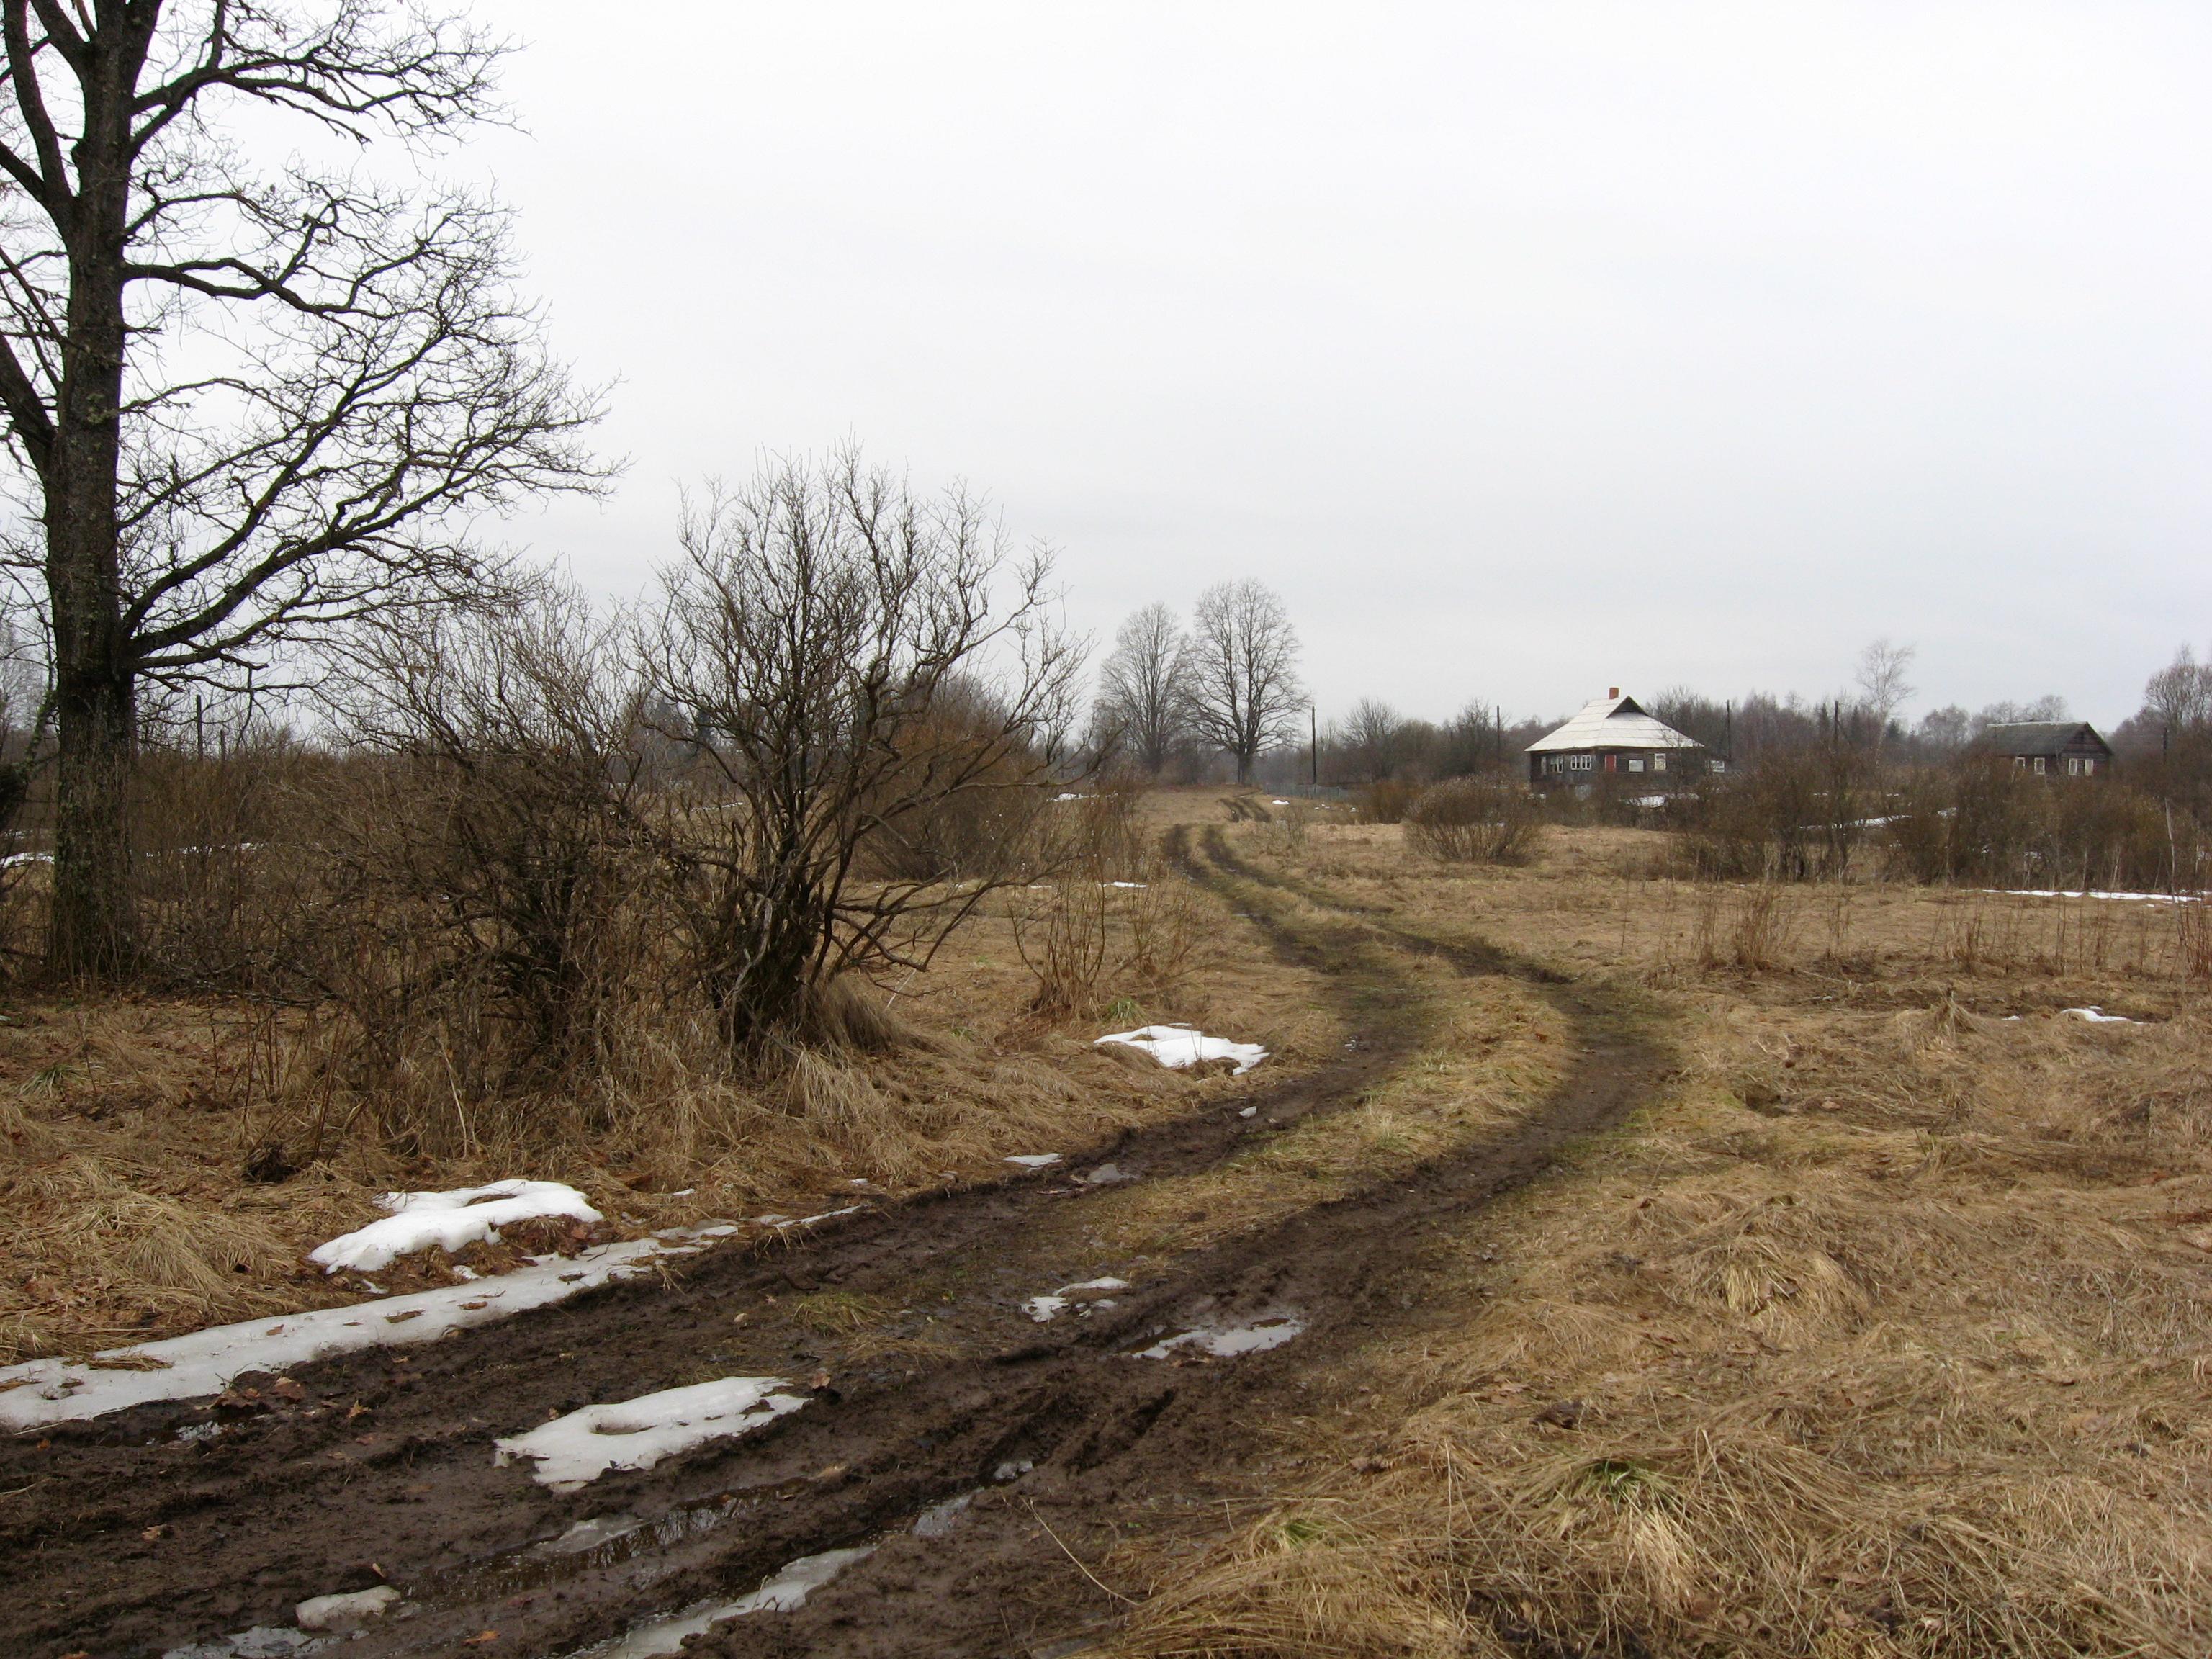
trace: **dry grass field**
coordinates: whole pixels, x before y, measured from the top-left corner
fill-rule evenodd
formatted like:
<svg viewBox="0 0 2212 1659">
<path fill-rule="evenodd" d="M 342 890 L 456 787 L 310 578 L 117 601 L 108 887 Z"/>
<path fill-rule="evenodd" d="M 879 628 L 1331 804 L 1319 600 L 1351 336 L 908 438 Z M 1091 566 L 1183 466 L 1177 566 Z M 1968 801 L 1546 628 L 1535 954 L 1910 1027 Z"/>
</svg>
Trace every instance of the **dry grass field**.
<svg viewBox="0 0 2212 1659">
<path fill-rule="evenodd" d="M 1657 838 L 1626 831 L 1553 830 L 1529 869 L 1448 869 L 1411 856 L 1395 828 L 1318 823 L 1294 848 L 1264 824 L 1234 830 L 1247 854 L 1298 890 L 1410 938 L 1488 938 L 1640 995 L 1678 1063 L 1665 1098 L 1461 1236 L 1437 1238 L 1403 1335 L 1348 1361 L 1278 1429 L 1290 1489 L 1193 1565 L 1133 1547 L 1112 1565 L 1151 1589 L 1121 1641 L 1130 1654 L 1761 1653 L 1830 1656 L 2201 1653 L 2212 1647 L 2212 1422 L 2203 1408 L 2212 1366 L 2212 1030 L 2188 971 L 2193 913 L 2148 902 L 2025 899 L 1910 889 L 1695 889 L 1656 878 Z M 2130 1018 L 2102 1024 L 2061 1011 L 2093 1005 Z"/>
<path fill-rule="evenodd" d="M 0 1124 L 13 1151 L 0 1200 L 0 1358 L 87 1348 L 350 1293 L 298 1266 L 309 1245 L 371 1218 L 374 1192 L 523 1176 L 574 1182 L 628 1234 L 709 1217 L 824 1206 L 860 1178 L 894 1196 L 994 1177 L 1007 1154 L 1079 1148 L 1239 1086 L 1116 1063 L 1089 1042 L 1116 1026 L 1178 1019 L 1269 1046 L 1271 1073 L 1313 1066 L 1363 1042 L 1362 1006 L 1268 949 L 1270 938 L 1365 938 L 1407 1056 L 1346 1109 L 1285 1126 L 1208 1169 L 1117 1189 L 1080 1211 L 1087 1248 L 1142 1268 L 1414 1170 L 1526 1118 L 1559 1083 L 1581 1037 L 1526 980 L 1455 969 L 1449 947 L 1494 943 L 1609 1000 L 1621 1029 L 1664 1056 L 1662 1086 L 1623 1127 L 1580 1140 L 1540 1179 L 1425 1237 L 1410 1278 L 1345 1290 L 1398 1310 L 1384 1338 L 1321 1358 L 1265 1422 L 1269 1450 L 1209 1520 L 1075 1545 L 1117 1601 L 1109 1647 L 1127 1655 L 1810 1655 L 1829 1659 L 2212 1651 L 2212 1044 L 2193 907 L 1901 888 L 1694 885 L 1673 880 L 1655 835 L 1551 828 L 1526 867 L 1447 866 L 1415 855 L 1397 828 L 1194 790 L 1148 797 L 1145 823 L 1215 836 L 1206 884 L 1185 890 L 1194 942 L 1172 986 L 1119 984 L 1109 969 L 1041 1012 L 1032 959 L 1050 891 L 1009 894 L 890 1000 L 906 1038 L 886 1054 L 819 1057 L 768 1091 L 678 1053 L 628 1061 L 599 1100 L 542 1101 L 465 1127 L 458 1157 L 407 1156 L 379 1141 L 374 1113 L 297 1086 L 314 1019 L 179 1001 L 16 1004 L 0 1029 Z M 245 1173 L 271 1139 L 315 1152 L 273 1183 Z"/>
</svg>

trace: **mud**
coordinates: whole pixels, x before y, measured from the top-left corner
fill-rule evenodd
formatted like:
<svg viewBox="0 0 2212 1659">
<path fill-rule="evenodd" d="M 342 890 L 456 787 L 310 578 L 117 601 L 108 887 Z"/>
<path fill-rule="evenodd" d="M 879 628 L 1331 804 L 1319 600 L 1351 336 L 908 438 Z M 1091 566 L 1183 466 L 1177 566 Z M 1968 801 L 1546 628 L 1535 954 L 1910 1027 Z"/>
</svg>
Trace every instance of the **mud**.
<svg viewBox="0 0 2212 1659">
<path fill-rule="evenodd" d="M 1608 993 L 1567 981 L 1491 946 L 1430 940 L 1343 910 L 1320 922 L 1284 921 L 1268 878 L 1237 862 L 1217 834 L 1184 854 L 1268 929 L 1279 954 L 1318 969 L 1360 1039 L 1337 1063 L 990 1187 L 862 1208 L 778 1243 L 726 1246 L 652 1282 L 625 1284 L 412 1352 L 367 1354 L 294 1371 L 306 1397 L 221 1424 L 204 1403 L 149 1407 L 0 1443 L 0 1622 L 27 1659 L 131 1659 L 257 1626 L 289 1627 L 298 1601 L 391 1584 L 405 1596 L 342 1646 L 348 1659 L 428 1654 L 569 1656 L 702 1603 L 732 1604 L 804 1558 L 876 1546 L 799 1605 L 721 1622 L 684 1650 L 714 1656 L 1072 1654 L 1111 1629 L 1137 1588 L 1101 1583 L 1086 1564 L 1131 1533 L 1194 1547 L 1270 1490 L 1269 1419 L 1292 1408 L 1331 1361 L 1400 1328 L 1436 1225 L 1463 1224 L 1642 1102 L 1661 1063 Z M 1034 1322 L 1024 1301 L 1114 1267 L 1050 1240 L 1080 1236 L 1039 1219 L 1115 1190 L 1080 1178 L 1103 1162 L 1136 1180 L 1200 1171 L 1288 1123 L 1347 1108 L 1399 1066 L 1429 1033 L 1404 963 L 1415 952 L 1534 984 L 1576 1027 L 1570 1073 L 1523 1127 L 1371 1189 L 1188 1253 L 1079 1317 Z M 493 1443 L 580 1408 L 730 1375 L 787 1378 L 807 1404 L 745 1434 L 562 1495 L 494 1461 Z M 889 1318 L 866 1335 L 824 1335 L 794 1313 L 827 1291 L 874 1299 Z M 1271 1343 L 1188 1343 L 1136 1357 L 1180 1332 L 1262 1329 Z"/>
</svg>

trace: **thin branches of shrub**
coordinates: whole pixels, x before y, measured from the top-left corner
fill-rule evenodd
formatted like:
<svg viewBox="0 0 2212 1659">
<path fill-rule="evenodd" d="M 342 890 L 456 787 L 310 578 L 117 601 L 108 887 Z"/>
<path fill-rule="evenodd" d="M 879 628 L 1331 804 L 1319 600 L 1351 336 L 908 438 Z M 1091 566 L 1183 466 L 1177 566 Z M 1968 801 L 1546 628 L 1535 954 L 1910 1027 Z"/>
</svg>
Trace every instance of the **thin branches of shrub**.
<svg viewBox="0 0 2212 1659">
<path fill-rule="evenodd" d="M 1446 862 L 1516 865 L 1527 863 L 1534 853 L 1540 831 L 1539 805 L 1527 790 L 1512 782 L 1459 778 L 1423 791 L 1405 813 L 1405 837 L 1419 852 Z"/>
</svg>

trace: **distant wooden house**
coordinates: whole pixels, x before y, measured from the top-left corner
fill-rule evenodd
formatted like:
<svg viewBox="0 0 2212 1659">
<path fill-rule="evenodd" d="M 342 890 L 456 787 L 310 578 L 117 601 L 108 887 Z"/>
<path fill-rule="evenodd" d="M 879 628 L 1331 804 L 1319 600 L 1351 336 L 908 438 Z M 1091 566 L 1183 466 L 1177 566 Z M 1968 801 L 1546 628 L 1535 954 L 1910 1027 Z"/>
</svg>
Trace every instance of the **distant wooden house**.
<svg viewBox="0 0 2212 1659">
<path fill-rule="evenodd" d="M 1701 773 L 1722 768 L 1705 745 L 1651 716 L 1617 688 L 1588 704 L 1565 723 L 1528 747 L 1530 783 L 1536 787 L 1587 785 L 1629 775 L 1654 793 L 1662 793 Z"/>
<path fill-rule="evenodd" d="M 2112 770 L 2113 750 L 2089 723 L 2072 721 L 1996 723 L 1985 728 L 1975 743 L 1978 749 L 2010 757 L 2016 767 L 2039 775 L 2078 776 L 2106 775 Z"/>
</svg>

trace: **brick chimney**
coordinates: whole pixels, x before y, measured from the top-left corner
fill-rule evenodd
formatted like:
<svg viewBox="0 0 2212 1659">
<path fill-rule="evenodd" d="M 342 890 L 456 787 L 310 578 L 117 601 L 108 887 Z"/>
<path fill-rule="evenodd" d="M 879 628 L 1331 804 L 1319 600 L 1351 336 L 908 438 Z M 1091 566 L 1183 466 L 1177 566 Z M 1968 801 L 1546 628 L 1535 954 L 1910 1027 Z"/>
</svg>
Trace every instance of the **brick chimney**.
<svg viewBox="0 0 2212 1659">
<path fill-rule="evenodd" d="M 1608 688 L 1607 696 L 1609 700 L 1618 700 L 1621 695 L 1620 689 L 1617 686 Z"/>
</svg>

